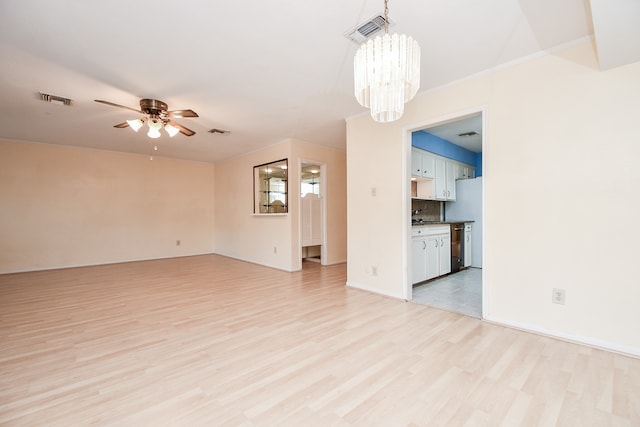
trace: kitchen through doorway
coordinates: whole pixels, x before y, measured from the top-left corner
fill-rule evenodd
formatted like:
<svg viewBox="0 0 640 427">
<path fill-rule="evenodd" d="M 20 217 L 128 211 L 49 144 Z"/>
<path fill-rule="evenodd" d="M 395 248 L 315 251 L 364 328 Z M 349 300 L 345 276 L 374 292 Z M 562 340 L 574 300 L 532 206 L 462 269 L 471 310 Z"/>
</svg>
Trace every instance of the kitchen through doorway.
<svg viewBox="0 0 640 427">
<path fill-rule="evenodd" d="M 447 310 L 479 318 L 483 318 L 483 215 L 484 211 L 483 182 L 483 152 L 485 127 L 483 109 L 451 116 L 418 126 L 409 131 L 411 149 L 410 222 L 410 242 L 407 253 L 408 262 L 407 299 L 413 302 Z M 460 228 L 465 230 L 462 239 L 457 238 Z"/>
</svg>

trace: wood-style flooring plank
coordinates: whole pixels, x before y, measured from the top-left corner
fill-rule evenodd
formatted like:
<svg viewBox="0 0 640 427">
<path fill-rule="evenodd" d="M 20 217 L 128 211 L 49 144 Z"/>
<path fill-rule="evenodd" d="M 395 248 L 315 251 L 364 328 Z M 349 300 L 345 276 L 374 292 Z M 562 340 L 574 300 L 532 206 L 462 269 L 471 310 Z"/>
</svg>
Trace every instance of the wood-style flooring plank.
<svg viewBox="0 0 640 427">
<path fill-rule="evenodd" d="M 214 255 L 15 274 L 0 275 L 0 426 L 142 425 L 205 426 L 628 426 L 640 426 L 640 360 L 487 323 L 477 319 L 346 288 L 346 266 L 305 263 L 303 271 L 289 273 Z"/>
</svg>

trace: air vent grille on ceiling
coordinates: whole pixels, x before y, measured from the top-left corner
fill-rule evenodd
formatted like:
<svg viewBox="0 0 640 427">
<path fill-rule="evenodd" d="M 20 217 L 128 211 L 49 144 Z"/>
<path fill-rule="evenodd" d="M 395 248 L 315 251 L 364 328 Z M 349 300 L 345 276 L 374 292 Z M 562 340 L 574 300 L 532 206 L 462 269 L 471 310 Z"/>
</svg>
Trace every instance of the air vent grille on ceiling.
<svg viewBox="0 0 640 427">
<path fill-rule="evenodd" d="M 231 133 L 230 131 L 216 128 L 212 128 L 214 129 L 211 129 L 207 132 L 214 134 L 218 133 L 219 134 L 227 135 Z"/>
<path fill-rule="evenodd" d="M 363 43 L 365 41 L 372 36 L 384 28 L 385 24 L 385 18 L 381 15 L 377 15 L 365 22 L 357 26 L 356 28 L 345 33 L 345 37 L 359 44 Z"/>
<path fill-rule="evenodd" d="M 39 92 L 39 99 L 46 102 L 51 102 L 61 104 L 67 106 L 71 106 L 72 104 L 72 99 L 66 98 L 59 96 Z"/>
<path fill-rule="evenodd" d="M 463 137 L 468 137 L 472 136 L 481 135 L 476 131 L 468 131 L 470 132 L 466 132 L 458 134 L 458 136 Z"/>
</svg>

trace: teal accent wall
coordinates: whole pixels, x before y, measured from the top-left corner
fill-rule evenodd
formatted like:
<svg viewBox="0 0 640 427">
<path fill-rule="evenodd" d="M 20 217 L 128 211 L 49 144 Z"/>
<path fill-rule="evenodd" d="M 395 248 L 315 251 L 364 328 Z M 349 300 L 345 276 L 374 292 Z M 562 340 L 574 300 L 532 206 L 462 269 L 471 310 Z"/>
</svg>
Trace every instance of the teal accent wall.
<svg viewBox="0 0 640 427">
<path fill-rule="evenodd" d="M 412 146 L 428 151 L 441 156 L 475 166 L 475 173 L 477 177 L 482 176 L 482 153 L 476 153 L 454 144 L 448 141 L 431 134 L 425 131 L 417 131 L 412 133 Z"/>
</svg>

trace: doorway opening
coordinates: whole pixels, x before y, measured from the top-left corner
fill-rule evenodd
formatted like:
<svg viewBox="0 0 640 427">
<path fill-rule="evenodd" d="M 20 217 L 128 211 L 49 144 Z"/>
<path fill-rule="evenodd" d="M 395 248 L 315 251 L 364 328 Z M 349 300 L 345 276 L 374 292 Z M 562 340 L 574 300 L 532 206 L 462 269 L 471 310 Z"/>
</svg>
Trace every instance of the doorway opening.
<svg viewBox="0 0 640 427">
<path fill-rule="evenodd" d="M 325 191 L 324 184 L 326 182 L 324 174 L 324 165 L 316 162 L 302 162 L 300 166 L 300 225 L 301 257 L 303 262 L 313 262 L 323 264 L 325 246 L 324 243 L 324 219 L 325 215 L 324 208 L 324 195 Z"/>
<path fill-rule="evenodd" d="M 406 129 L 405 148 L 409 151 L 407 164 L 411 165 L 408 203 L 410 215 L 407 247 L 407 278 L 405 291 L 406 299 L 418 303 L 481 318 L 484 312 L 483 259 L 484 169 L 483 152 L 486 127 L 484 109 L 475 110 L 436 119 Z"/>
</svg>

